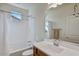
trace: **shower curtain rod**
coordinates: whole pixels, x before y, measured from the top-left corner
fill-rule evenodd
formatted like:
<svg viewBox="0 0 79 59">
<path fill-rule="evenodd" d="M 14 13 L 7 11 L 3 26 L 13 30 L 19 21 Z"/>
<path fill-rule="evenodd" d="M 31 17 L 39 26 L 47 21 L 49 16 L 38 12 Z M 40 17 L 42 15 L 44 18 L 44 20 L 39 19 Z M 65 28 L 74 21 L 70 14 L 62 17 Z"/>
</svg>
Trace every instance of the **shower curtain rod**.
<svg viewBox="0 0 79 59">
<path fill-rule="evenodd" d="M 4 10 L 0 10 L 0 11 L 8 13 L 13 13 L 16 14 L 13 12 L 6 11 Z M 31 15 L 26 16 L 29 17 L 36 18 Z M 23 14 L 22 16 L 24 16 Z"/>
</svg>

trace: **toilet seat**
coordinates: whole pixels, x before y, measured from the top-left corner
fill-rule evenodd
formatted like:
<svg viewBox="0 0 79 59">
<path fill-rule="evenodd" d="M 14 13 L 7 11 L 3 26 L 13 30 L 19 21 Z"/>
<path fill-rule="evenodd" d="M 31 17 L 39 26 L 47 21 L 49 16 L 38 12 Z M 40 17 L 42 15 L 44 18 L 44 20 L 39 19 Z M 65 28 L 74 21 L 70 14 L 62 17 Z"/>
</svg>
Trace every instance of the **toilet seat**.
<svg viewBox="0 0 79 59">
<path fill-rule="evenodd" d="M 30 50 L 24 51 L 22 55 L 25 56 L 32 56 L 33 54 L 33 50 L 31 48 Z"/>
</svg>

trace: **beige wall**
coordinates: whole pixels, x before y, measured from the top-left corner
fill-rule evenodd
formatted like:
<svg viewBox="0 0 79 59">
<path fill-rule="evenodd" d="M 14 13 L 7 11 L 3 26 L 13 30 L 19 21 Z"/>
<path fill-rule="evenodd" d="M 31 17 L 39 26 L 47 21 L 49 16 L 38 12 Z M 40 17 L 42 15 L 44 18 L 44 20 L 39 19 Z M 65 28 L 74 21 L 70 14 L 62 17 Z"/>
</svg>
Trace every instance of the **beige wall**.
<svg viewBox="0 0 79 59">
<path fill-rule="evenodd" d="M 45 21 L 44 19 L 46 8 L 47 10 L 48 4 L 46 3 L 27 3 L 23 4 L 18 3 L 14 4 L 10 4 L 13 5 L 26 9 L 30 10 L 29 11 L 29 15 L 32 15 L 32 17 L 35 17 L 35 35 L 36 33 L 35 37 L 36 41 L 40 41 L 44 40 L 45 36 L 45 28 L 44 30 L 45 26 L 45 23 L 44 25 Z"/>
</svg>

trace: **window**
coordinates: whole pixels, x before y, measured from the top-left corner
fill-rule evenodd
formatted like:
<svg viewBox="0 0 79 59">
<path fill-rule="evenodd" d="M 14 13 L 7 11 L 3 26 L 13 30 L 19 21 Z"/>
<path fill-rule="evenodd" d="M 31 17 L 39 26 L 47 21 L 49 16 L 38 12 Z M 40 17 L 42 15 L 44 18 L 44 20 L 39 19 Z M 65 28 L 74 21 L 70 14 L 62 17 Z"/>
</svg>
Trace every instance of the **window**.
<svg viewBox="0 0 79 59">
<path fill-rule="evenodd" d="M 22 14 L 19 12 L 15 11 L 11 11 L 11 16 L 17 19 L 18 20 L 22 20 Z"/>
<path fill-rule="evenodd" d="M 45 24 L 45 31 L 48 32 L 48 21 L 46 21 Z"/>
<path fill-rule="evenodd" d="M 53 22 L 51 21 L 46 21 L 45 24 L 45 32 L 49 32 L 48 31 L 53 29 Z"/>
</svg>

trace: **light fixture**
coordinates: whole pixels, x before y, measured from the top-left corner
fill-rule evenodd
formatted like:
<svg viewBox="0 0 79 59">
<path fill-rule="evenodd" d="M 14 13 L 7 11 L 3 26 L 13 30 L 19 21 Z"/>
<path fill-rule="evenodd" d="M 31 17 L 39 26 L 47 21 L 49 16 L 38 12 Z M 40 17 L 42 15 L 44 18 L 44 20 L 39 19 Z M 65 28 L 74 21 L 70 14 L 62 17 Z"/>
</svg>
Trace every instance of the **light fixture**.
<svg viewBox="0 0 79 59">
<path fill-rule="evenodd" d="M 73 12 L 73 14 L 72 15 L 76 17 L 79 17 L 78 6 L 76 2 L 74 5 Z"/>
<path fill-rule="evenodd" d="M 57 6 L 57 4 L 53 3 L 55 4 L 52 4 L 48 7 L 51 8 L 53 7 L 54 8 L 58 7 Z"/>
<path fill-rule="evenodd" d="M 62 3 L 48 3 L 50 9 L 51 8 L 55 8 L 59 5 L 62 5 Z"/>
</svg>

